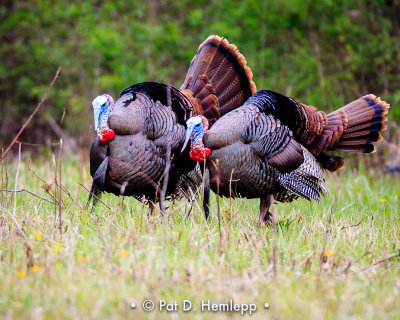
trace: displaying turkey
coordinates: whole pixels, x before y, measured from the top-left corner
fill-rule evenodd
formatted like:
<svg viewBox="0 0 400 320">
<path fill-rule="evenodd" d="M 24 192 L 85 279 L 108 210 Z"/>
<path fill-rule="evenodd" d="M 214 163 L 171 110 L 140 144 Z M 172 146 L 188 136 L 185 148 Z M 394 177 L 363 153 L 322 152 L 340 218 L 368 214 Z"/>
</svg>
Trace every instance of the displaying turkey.
<svg viewBox="0 0 400 320">
<path fill-rule="evenodd" d="M 275 92 L 262 90 L 250 97 L 243 106 L 223 116 L 208 131 L 208 121 L 205 117 L 197 116 L 188 120 L 186 138 L 183 149 L 191 139 L 190 158 L 200 162 L 205 160 L 211 176 L 210 181 L 212 190 L 226 197 L 260 198 L 260 212 L 259 223 L 271 221 L 270 204 L 270 194 L 278 202 L 290 202 L 299 197 L 317 201 L 326 191 L 324 174 L 326 169 L 333 172 L 345 165 L 343 157 L 327 155 L 326 151 L 360 152 L 369 153 L 376 151 L 372 142 L 379 142 L 382 138 L 379 132 L 386 129 L 385 123 L 389 105 L 372 94 L 363 97 L 329 114 L 323 112 Z"/>
<path fill-rule="evenodd" d="M 186 122 L 193 115 L 203 115 L 211 125 L 223 115 L 242 105 L 256 90 L 252 78 L 252 72 L 246 65 L 246 61 L 234 45 L 229 44 L 227 40 L 217 36 L 210 36 L 200 46 L 190 65 L 185 81 L 179 90 L 165 84 L 147 82 L 134 85 L 124 90 L 115 104 L 109 95 L 98 96 L 93 102 L 96 136 L 92 144 L 90 154 L 90 171 L 93 181 L 91 194 L 96 200 L 104 191 L 120 195 L 133 196 L 142 201 L 149 203 L 151 208 L 158 201 L 165 197 L 172 198 L 191 195 L 202 182 L 201 174 L 198 164 L 188 158 L 189 148 L 180 152 L 185 140 Z"/>
</svg>

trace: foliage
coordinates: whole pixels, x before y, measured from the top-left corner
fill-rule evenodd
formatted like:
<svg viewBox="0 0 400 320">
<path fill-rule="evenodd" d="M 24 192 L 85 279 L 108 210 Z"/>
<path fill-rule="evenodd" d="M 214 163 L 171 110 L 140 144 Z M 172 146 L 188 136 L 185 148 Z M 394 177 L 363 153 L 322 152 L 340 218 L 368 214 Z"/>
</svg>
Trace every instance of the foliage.
<svg viewBox="0 0 400 320">
<path fill-rule="evenodd" d="M 400 195 L 398 177 L 370 176 L 362 172 L 345 171 L 330 178 L 326 183 L 331 195 L 324 198 L 320 204 L 300 200 L 290 204 L 276 205 L 278 224 L 276 238 L 271 227 L 257 227 L 258 201 L 239 199 L 221 199 L 221 238 L 219 231 L 215 200 L 212 205 L 211 220 L 206 224 L 198 204 L 187 218 L 188 203 L 184 201 L 170 205 L 168 216 L 162 217 L 158 210 L 148 219 L 147 208 L 132 198 L 107 195 L 102 198 L 109 209 L 101 203 L 93 215 L 84 207 L 88 194 L 77 182 L 88 185 L 90 179 L 87 166 L 75 160 L 62 162 L 62 180 L 64 188 L 61 205 L 62 225 L 59 229 L 59 208 L 27 193 L 2 193 L 0 217 L 0 317 L 6 319 L 116 319 L 201 318 L 210 319 L 243 318 L 236 313 L 200 312 L 201 299 L 225 304 L 231 298 L 237 303 L 256 303 L 258 309 L 251 319 L 397 319 L 400 306 L 400 263 L 398 257 L 386 259 L 399 254 L 400 234 Z M 54 199 L 55 186 L 50 156 L 48 162 L 36 161 L 27 168 L 27 159 L 23 159 L 18 173 L 17 164 L 8 166 L 9 188 L 24 188 L 50 200 Z M 146 299 L 174 301 L 191 300 L 197 310 L 189 313 L 144 312 L 140 304 Z M 137 302 L 136 310 L 130 309 L 131 302 Z M 270 309 L 264 309 L 265 302 L 270 303 Z"/>
<path fill-rule="evenodd" d="M 259 89 L 272 89 L 328 110 L 342 105 L 369 92 L 382 96 L 394 106 L 400 103 L 400 46 L 399 37 L 400 15 L 400 1 L 367 0 L 363 1 L 331 0 L 312 1 L 296 0 L 279 1 L 249 0 L 234 3 L 228 0 L 138 1 L 73 1 L 47 0 L 25 1 L 6 0 L 0 4 L 0 82 L 1 106 L 4 116 L 0 119 L 1 137 L 6 140 L 18 129 L 42 95 L 58 66 L 62 65 L 62 73 L 36 125 L 52 116 L 59 121 L 65 109 L 67 115 L 64 127 L 72 133 L 87 136 L 92 126 L 91 101 L 98 94 L 108 92 L 116 96 L 125 88 L 137 82 L 154 81 L 169 83 L 179 87 L 183 80 L 188 66 L 199 44 L 210 34 L 219 34 L 238 46 L 252 69 Z M 390 117 L 400 119 L 400 109 L 392 108 Z"/>
</svg>

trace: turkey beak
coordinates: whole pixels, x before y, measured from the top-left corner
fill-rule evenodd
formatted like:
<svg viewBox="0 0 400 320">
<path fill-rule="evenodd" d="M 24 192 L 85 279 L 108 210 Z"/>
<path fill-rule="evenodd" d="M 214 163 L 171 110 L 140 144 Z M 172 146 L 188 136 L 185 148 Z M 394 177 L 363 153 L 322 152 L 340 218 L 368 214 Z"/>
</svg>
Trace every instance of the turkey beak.
<svg viewBox="0 0 400 320">
<path fill-rule="evenodd" d="M 186 138 L 183 146 L 181 150 L 181 154 L 183 152 L 187 145 L 191 137 L 193 130 L 193 128 L 188 129 L 190 128 L 188 128 L 186 132 Z"/>
</svg>

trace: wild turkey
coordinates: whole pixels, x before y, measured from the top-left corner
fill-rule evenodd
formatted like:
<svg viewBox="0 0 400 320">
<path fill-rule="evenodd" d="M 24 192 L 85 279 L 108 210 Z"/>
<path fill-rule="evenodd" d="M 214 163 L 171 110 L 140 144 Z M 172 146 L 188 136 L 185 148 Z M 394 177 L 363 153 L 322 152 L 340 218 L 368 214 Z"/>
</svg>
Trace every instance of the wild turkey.
<svg viewBox="0 0 400 320">
<path fill-rule="evenodd" d="M 210 36 L 200 46 L 190 65 L 186 78 L 180 90 L 165 84 L 147 82 L 134 85 L 124 90 L 115 104 L 109 95 L 98 96 L 93 102 L 97 135 L 92 144 L 90 154 L 90 170 L 93 180 L 91 195 L 96 195 L 95 200 L 103 192 L 133 196 L 142 201 L 149 203 L 152 211 L 153 204 L 162 199 L 161 194 L 171 199 L 183 195 L 187 196 L 199 186 L 202 180 L 198 164 L 188 158 L 189 148 L 182 153 L 180 151 L 185 140 L 186 122 L 192 115 L 202 115 L 212 124 L 221 116 L 240 106 L 256 91 L 251 71 L 246 65 L 246 61 L 234 45 L 229 44 L 227 40 L 217 36 Z"/>
<path fill-rule="evenodd" d="M 258 92 L 248 99 L 244 105 L 223 116 L 207 131 L 208 120 L 200 115 L 187 120 L 187 133 L 184 148 L 187 142 L 191 140 L 190 158 L 200 162 L 205 159 L 211 175 L 211 189 L 224 197 L 235 196 L 261 199 L 259 223 L 270 221 L 270 194 L 278 202 L 290 202 L 299 197 L 317 201 L 326 191 L 324 173 L 325 169 L 333 172 L 344 166 L 344 158 L 337 156 L 330 156 L 324 152 L 329 151 L 358 152 L 370 153 L 375 151 L 373 143 L 382 139 L 379 132 L 386 129 L 385 123 L 389 105 L 372 94 L 362 97 L 335 111 L 328 114 L 277 93 L 263 90 Z"/>
</svg>

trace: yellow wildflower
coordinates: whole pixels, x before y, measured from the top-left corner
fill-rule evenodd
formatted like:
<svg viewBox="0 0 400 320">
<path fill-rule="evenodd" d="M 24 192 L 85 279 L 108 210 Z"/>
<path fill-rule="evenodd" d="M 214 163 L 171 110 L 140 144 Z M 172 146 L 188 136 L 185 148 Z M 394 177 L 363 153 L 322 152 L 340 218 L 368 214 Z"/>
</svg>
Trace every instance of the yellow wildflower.
<svg viewBox="0 0 400 320">
<path fill-rule="evenodd" d="M 20 278 L 22 278 L 26 277 L 26 273 L 21 271 L 20 270 L 17 274 L 17 276 Z"/>
<path fill-rule="evenodd" d="M 123 249 L 119 251 L 119 255 L 124 258 L 128 257 L 129 256 L 129 252 L 126 250 Z"/>
<path fill-rule="evenodd" d="M 84 263 L 86 259 L 85 256 L 80 256 L 78 259 L 79 263 Z"/>
<path fill-rule="evenodd" d="M 313 280 L 317 280 L 318 278 L 318 276 L 314 274 L 314 275 L 311 276 L 312 281 Z"/>
<path fill-rule="evenodd" d="M 34 235 L 37 240 L 41 240 L 42 237 L 39 231 L 38 230 L 34 230 Z"/>
<path fill-rule="evenodd" d="M 329 257 L 334 255 L 334 252 L 327 250 L 323 252 L 323 256 L 325 257 Z"/>
<path fill-rule="evenodd" d="M 52 248 L 54 252 L 56 252 L 62 249 L 62 248 L 61 244 L 57 243 L 55 244 L 54 244 Z"/>
<path fill-rule="evenodd" d="M 381 198 L 380 201 L 380 203 L 386 203 L 387 201 L 387 199 L 383 198 Z"/>
<path fill-rule="evenodd" d="M 36 265 L 33 265 L 30 269 L 31 272 L 38 272 L 40 269 L 40 267 Z"/>
</svg>

